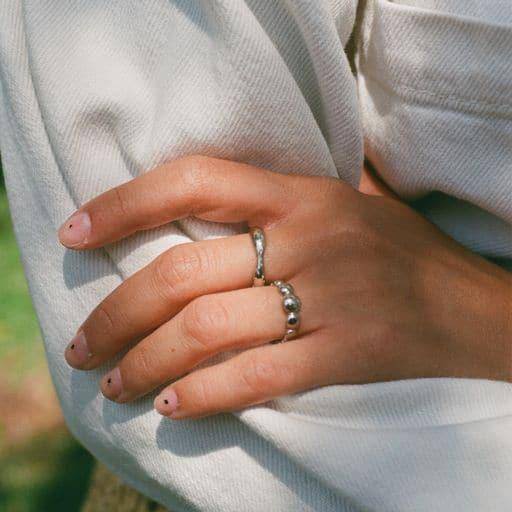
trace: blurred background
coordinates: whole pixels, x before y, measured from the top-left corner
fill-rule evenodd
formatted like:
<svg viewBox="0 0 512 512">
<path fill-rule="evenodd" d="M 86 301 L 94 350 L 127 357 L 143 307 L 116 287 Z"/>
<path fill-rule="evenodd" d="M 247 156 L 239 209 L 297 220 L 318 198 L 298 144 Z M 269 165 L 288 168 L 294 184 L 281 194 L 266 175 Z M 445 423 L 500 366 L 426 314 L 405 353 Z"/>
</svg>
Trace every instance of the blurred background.
<svg viewBox="0 0 512 512">
<path fill-rule="evenodd" d="M 65 426 L 46 366 L 43 347 L 35 315 L 28 292 L 10 220 L 6 193 L 0 159 L 0 512 L 70 512 L 79 511 L 87 490 L 94 460 L 70 435 Z"/>
</svg>

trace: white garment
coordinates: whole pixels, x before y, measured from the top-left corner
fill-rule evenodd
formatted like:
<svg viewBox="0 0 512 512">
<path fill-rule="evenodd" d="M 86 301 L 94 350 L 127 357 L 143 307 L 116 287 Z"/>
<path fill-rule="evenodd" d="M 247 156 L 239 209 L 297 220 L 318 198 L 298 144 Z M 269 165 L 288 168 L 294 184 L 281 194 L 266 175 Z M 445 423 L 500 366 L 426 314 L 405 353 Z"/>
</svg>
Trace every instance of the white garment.
<svg viewBox="0 0 512 512">
<path fill-rule="evenodd" d="M 355 185 L 362 159 L 362 138 L 387 182 L 461 242 L 492 257 L 511 258 L 511 79 L 512 21 L 474 20 L 462 15 L 466 0 L 450 0 L 451 8 L 442 12 L 382 0 L 369 0 L 362 21 L 359 96 L 343 51 L 356 19 L 356 0 L 178 0 L 114 1 L 3 0 L 0 4 L 0 142 L 15 227 L 47 351 L 49 365 L 69 427 L 91 452 L 132 486 L 175 511 L 440 511 L 509 511 L 512 498 L 512 386 L 504 383 L 461 379 L 424 379 L 355 386 L 332 386 L 290 397 L 234 415 L 229 414 L 198 421 L 174 422 L 163 419 L 152 409 L 152 397 L 124 406 L 105 401 L 97 386 L 107 367 L 87 373 L 70 370 L 62 358 L 65 345 L 93 307 L 123 279 L 169 247 L 180 242 L 234 233 L 236 228 L 189 220 L 135 236 L 108 248 L 80 254 L 64 250 L 56 241 L 56 228 L 85 200 L 167 159 L 194 152 L 245 161 L 282 171 L 337 176 Z M 428 194 L 438 190 L 438 201 Z"/>
</svg>

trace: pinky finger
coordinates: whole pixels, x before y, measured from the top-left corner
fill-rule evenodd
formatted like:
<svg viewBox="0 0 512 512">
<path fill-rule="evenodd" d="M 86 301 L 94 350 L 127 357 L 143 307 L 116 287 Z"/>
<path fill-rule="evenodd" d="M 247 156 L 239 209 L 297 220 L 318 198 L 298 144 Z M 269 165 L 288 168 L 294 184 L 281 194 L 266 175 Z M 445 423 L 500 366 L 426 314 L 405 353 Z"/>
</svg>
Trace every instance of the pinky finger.
<svg viewBox="0 0 512 512">
<path fill-rule="evenodd" d="M 245 351 L 222 363 L 194 371 L 166 388 L 156 397 L 154 404 L 156 409 L 160 414 L 174 419 L 197 418 L 224 412 L 237 410 L 268 401 L 279 396 L 291 394 L 331 383 L 335 368 L 334 359 L 334 343 L 321 339 L 319 334 L 312 334 L 281 344 L 271 344 Z"/>
</svg>

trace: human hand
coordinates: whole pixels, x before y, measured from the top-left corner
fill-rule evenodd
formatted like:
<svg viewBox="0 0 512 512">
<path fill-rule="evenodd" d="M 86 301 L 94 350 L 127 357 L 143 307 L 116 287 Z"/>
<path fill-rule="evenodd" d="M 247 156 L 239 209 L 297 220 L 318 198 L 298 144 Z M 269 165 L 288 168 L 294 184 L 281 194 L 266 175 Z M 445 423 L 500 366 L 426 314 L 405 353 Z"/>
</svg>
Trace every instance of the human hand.
<svg viewBox="0 0 512 512">
<path fill-rule="evenodd" d="M 98 367 L 135 340 L 142 338 L 100 382 L 104 396 L 119 403 L 131 401 L 177 378 L 154 399 L 157 411 L 175 419 L 203 416 L 259 404 L 276 397 L 330 384 L 361 383 L 409 378 L 450 376 L 510 380 L 512 316 L 511 275 L 457 244 L 406 205 L 392 198 L 364 195 L 336 179 L 285 175 L 237 163 L 204 157 L 188 157 L 157 168 L 86 203 L 61 228 L 58 235 L 65 246 L 78 250 L 97 248 L 143 230 L 189 216 L 220 222 L 242 222 L 262 227 L 266 235 L 265 272 L 267 280 L 281 279 L 291 283 L 302 302 L 299 336 L 285 343 L 268 343 L 282 337 L 286 326 L 281 297 L 275 286 L 251 287 L 257 257 L 249 234 L 182 244 L 171 248 L 119 286 L 95 308 L 66 349 L 65 358 L 73 368 L 88 370 Z M 243 349 L 230 359 L 198 370 L 194 367 L 218 353 Z"/>
</svg>

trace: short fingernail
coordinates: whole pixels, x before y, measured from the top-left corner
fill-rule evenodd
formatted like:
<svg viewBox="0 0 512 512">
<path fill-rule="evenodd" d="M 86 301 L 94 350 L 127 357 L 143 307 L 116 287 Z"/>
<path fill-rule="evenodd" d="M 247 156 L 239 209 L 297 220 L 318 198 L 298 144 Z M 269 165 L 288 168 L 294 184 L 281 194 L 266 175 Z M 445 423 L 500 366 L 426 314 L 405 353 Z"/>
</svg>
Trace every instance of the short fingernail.
<svg viewBox="0 0 512 512">
<path fill-rule="evenodd" d="M 176 392 L 172 389 L 167 389 L 155 398 L 154 406 L 158 413 L 165 416 L 172 416 L 173 413 L 175 413 L 178 407 L 178 398 Z"/>
<path fill-rule="evenodd" d="M 66 221 L 60 228 L 58 233 L 59 239 L 64 246 L 71 247 L 83 244 L 86 242 L 90 234 L 91 228 L 91 222 L 89 214 L 85 212 L 78 212 L 69 217 Z"/>
<path fill-rule="evenodd" d="M 122 396 L 123 391 L 123 387 L 120 369 L 117 367 L 103 377 L 101 384 L 101 390 L 104 396 L 111 400 L 115 400 Z"/>
<path fill-rule="evenodd" d="M 81 330 L 70 342 L 67 347 L 65 351 L 65 358 L 69 365 L 75 368 L 80 368 L 88 362 L 92 355 L 88 346 L 86 338 L 84 333 Z"/>
</svg>

